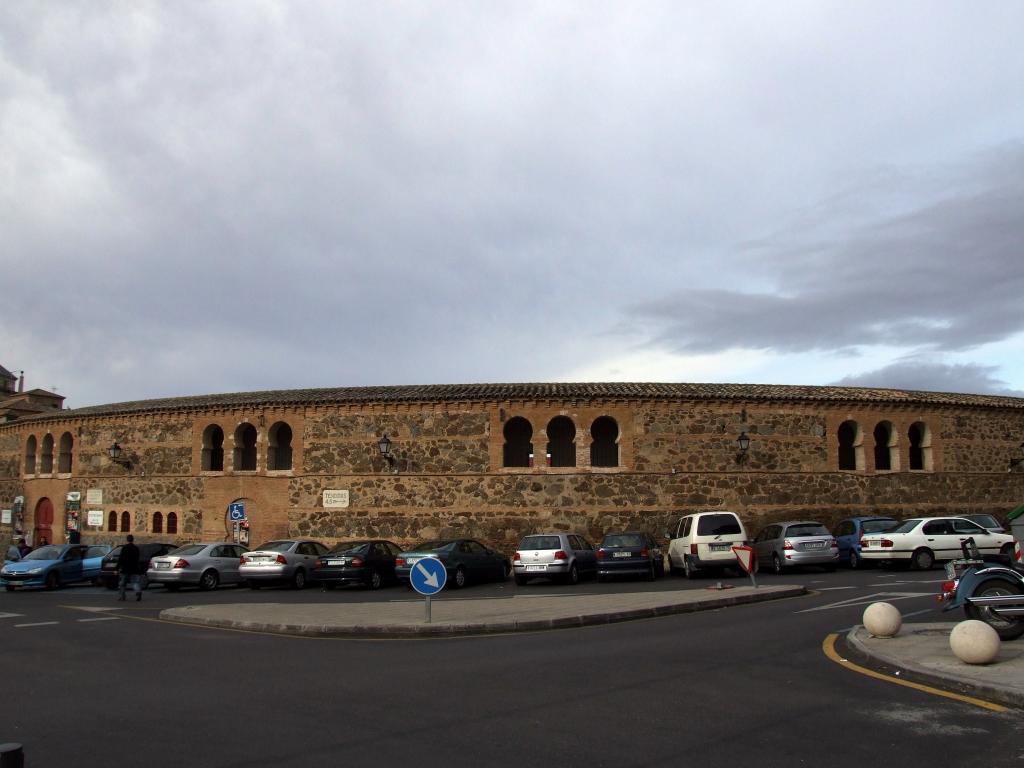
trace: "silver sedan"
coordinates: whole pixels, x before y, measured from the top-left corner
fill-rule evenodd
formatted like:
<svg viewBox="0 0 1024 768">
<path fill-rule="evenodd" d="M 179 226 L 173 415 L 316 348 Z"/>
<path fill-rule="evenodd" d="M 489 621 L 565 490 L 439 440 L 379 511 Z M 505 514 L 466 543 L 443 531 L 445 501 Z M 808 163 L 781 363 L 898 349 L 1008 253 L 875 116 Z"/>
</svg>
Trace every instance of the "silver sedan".
<svg viewBox="0 0 1024 768">
<path fill-rule="evenodd" d="M 318 541 L 306 540 L 279 540 L 266 543 L 242 556 L 239 570 L 241 578 L 254 590 L 266 583 L 288 583 L 296 589 L 304 588 L 310 574 L 316 565 L 317 559 L 328 552 L 328 548 Z"/>
<path fill-rule="evenodd" d="M 229 542 L 215 542 L 185 545 L 165 555 L 151 558 L 147 574 L 148 582 L 162 584 L 169 590 L 173 591 L 183 586 L 196 586 L 204 590 L 211 590 L 222 584 L 237 584 L 242 580 L 239 574 L 240 558 L 249 550 L 244 546 Z"/>
</svg>

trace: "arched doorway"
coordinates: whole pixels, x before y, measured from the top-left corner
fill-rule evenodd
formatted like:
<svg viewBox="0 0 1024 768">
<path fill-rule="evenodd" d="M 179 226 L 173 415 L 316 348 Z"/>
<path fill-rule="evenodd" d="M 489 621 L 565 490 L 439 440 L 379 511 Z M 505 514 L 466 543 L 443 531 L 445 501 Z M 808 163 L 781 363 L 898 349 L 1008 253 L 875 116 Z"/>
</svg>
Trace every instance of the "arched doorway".
<svg viewBox="0 0 1024 768">
<path fill-rule="evenodd" d="M 52 528 L 54 517 L 54 508 L 50 499 L 45 497 L 36 504 L 35 519 L 35 524 L 32 542 L 32 547 L 37 547 L 44 543 L 44 538 L 46 543 L 54 543 Z"/>
</svg>

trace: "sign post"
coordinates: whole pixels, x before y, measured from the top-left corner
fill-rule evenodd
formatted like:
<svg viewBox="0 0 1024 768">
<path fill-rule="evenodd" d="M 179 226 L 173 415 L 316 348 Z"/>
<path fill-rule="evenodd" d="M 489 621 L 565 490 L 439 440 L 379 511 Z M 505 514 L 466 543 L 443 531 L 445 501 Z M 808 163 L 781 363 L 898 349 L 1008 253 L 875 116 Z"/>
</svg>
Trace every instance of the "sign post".
<svg viewBox="0 0 1024 768">
<path fill-rule="evenodd" d="M 425 596 L 425 623 L 431 623 L 431 596 L 439 592 L 444 588 L 447 576 L 444 564 L 435 557 L 422 558 L 413 564 L 410 573 L 410 583 L 417 592 Z"/>
<path fill-rule="evenodd" d="M 732 546 L 731 549 L 741 567 L 750 577 L 753 587 L 758 588 L 754 574 L 755 562 L 754 549 L 748 546 Z"/>
</svg>

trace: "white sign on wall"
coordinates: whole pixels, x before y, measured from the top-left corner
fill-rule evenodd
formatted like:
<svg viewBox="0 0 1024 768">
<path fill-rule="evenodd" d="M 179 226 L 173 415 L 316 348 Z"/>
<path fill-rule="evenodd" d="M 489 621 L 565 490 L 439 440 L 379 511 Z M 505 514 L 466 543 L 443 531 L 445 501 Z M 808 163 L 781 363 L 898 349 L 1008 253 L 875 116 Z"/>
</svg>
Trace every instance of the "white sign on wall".
<svg viewBox="0 0 1024 768">
<path fill-rule="evenodd" d="M 89 488 L 86 493 L 86 503 L 90 505 L 103 505 L 103 489 L 99 488 Z"/>
<path fill-rule="evenodd" d="M 5 509 L 0 511 L 0 524 L 12 524 L 12 509 Z"/>
<path fill-rule="evenodd" d="M 88 510 L 87 515 L 87 526 L 102 527 L 104 516 L 104 512 L 101 510 Z"/>
<path fill-rule="evenodd" d="M 323 490 L 323 506 L 326 508 L 347 508 L 349 505 L 349 490 Z"/>
</svg>

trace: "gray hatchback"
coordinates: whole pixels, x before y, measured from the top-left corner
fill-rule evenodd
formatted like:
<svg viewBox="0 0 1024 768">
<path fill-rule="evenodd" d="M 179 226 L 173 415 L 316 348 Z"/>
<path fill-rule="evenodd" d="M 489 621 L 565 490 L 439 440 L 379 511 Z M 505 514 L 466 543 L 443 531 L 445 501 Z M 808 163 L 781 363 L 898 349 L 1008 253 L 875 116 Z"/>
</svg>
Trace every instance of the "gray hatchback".
<svg viewBox="0 0 1024 768">
<path fill-rule="evenodd" d="M 787 521 L 768 525 L 759 532 L 753 543 L 756 561 L 755 568 L 771 565 L 773 571 L 778 574 L 783 573 L 786 568 L 807 565 L 821 566 L 830 571 L 835 571 L 839 554 L 836 540 L 824 525 L 815 521 Z"/>
<path fill-rule="evenodd" d="M 552 533 L 525 536 L 513 556 L 513 569 L 516 585 L 525 585 L 531 577 L 548 577 L 570 584 L 575 584 L 585 576 L 597 576 L 597 561 L 595 549 L 581 536 L 575 534 Z"/>
</svg>

